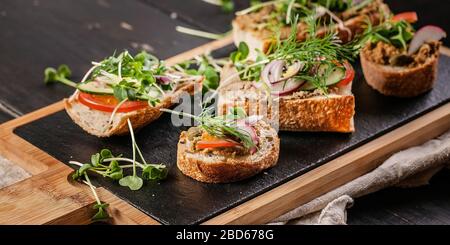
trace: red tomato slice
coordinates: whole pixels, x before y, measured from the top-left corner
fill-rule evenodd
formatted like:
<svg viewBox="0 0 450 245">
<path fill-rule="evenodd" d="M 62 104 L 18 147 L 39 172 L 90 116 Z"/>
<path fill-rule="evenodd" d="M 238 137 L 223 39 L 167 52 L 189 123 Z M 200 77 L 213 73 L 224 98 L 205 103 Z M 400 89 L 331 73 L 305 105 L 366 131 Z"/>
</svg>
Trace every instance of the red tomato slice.
<svg viewBox="0 0 450 245">
<path fill-rule="evenodd" d="M 349 62 L 345 62 L 343 65 L 346 71 L 345 72 L 345 77 L 336 85 L 341 86 L 345 86 L 352 82 L 353 81 L 355 76 L 355 72 L 353 68 L 350 64 Z"/>
<path fill-rule="evenodd" d="M 403 20 L 404 20 L 410 23 L 414 23 L 418 21 L 418 17 L 416 12 L 404 12 L 396 15 L 391 19 L 396 22 Z"/>
<path fill-rule="evenodd" d="M 225 140 L 213 140 L 211 141 L 201 141 L 197 142 L 196 147 L 198 149 L 216 148 L 227 147 L 233 147 L 241 145 L 236 142 Z"/>
<path fill-rule="evenodd" d="M 92 109 L 107 112 L 113 112 L 115 108 L 120 102 L 113 96 L 109 95 L 95 95 L 87 93 L 80 92 L 78 96 L 79 102 L 88 107 Z M 145 108 L 149 106 L 147 101 L 125 101 L 120 107 L 117 112 L 123 113 L 137 110 Z"/>
</svg>

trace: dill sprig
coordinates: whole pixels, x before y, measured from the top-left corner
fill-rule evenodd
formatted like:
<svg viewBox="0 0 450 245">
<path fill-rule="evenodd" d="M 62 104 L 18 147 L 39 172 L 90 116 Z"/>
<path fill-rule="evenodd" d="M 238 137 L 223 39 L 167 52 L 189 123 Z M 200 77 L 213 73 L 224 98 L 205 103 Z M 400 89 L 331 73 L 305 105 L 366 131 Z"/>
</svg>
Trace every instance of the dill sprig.
<svg viewBox="0 0 450 245">
<path fill-rule="evenodd" d="M 199 123 L 199 127 L 206 131 L 210 135 L 220 138 L 234 138 L 239 139 L 243 146 L 248 149 L 252 148 L 256 146 L 255 142 L 253 142 L 252 138 L 248 132 L 240 128 L 236 123 L 236 119 L 239 119 L 235 115 L 219 116 L 212 116 L 211 110 L 207 109 L 202 111 L 202 113 L 198 116 L 182 112 L 175 111 L 168 109 L 160 109 L 161 111 L 170 113 L 181 116 L 185 116 L 193 119 Z"/>
<path fill-rule="evenodd" d="M 290 64 L 300 60 L 304 66 L 302 70 L 295 77 L 305 80 L 313 84 L 326 94 L 327 90 L 326 79 L 337 66 L 336 62 L 349 61 L 353 61 L 356 55 L 354 42 L 343 45 L 336 32 L 329 31 L 321 37 L 317 36 L 317 25 L 313 13 L 306 18 L 307 27 L 307 38 L 302 42 L 297 41 L 297 31 L 298 15 L 293 21 L 290 35 L 287 39 L 278 41 L 273 53 L 268 55 L 268 60 L 283 60 Z M 311 73 L 311 69 L 319 67 L 323 68 L 320 73 L 316 72 Z"/>
<path fill-rule="evenodd" d="M 316 13 L 312 13 L 305 19 L 308 27 L 306 31 L 307 37 L 305 41 L 297 42 L 297 25 L 299 18 L 297 15 L 292 22 L 291 33 L 287 39 L 280 40 L 279 35 L 276 43 L 271 48 L 272 52 L 264 56 L 260 56 L 257 61 L 253 63 L 245 62 L 234 62 L 236 68 L 240 71 L 242 80 L 249 81 L 259 79 L 261 71 L 267 63 L 276 60 L 284 60 L 288 66 L 298 61 L 302 62 L 303 67 L 295 77 L 309 82 L 326 94 L 327 90 L 326 80 L 331 73 L 344 61 L 353 61 L 356 56 L 359 49 L 356 41 L 345 44 L 344 45 L 335 32 L 330 31 L 321 36 L 317 36 L 317 24 L 314 17 Z M 320 72 L 317 70 L 320 66 Z"/>
</svg>

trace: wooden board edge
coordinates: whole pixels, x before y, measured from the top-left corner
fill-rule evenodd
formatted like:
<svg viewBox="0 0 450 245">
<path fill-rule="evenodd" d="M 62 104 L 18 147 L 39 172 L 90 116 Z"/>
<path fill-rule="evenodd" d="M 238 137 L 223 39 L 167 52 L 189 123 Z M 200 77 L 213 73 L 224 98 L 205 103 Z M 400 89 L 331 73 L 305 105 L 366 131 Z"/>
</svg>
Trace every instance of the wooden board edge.
<svg viewBox="0 0 450 245">
<path fill-rule="evenodd" d="M 450 102 L 435 110 L 358 148 L 343 155 L 311 171 L 242 204 L 203 223 L 204 225 L 231 224 L 264 224 L 295 208 L 312 200 L 338 187 L 371 171 L 378 166 L 392 154 L 409 147 L 421 144 L 440 135 L 450 128 Z"/>
<path fill-rule="evenodd" d="M 188 60 L 196 56 L 204 54 L 224 47 L 233 43 L 233 36 L 230 34 L 223 38 L 205 44 L 190 50 L 174 56 L 166 60 L 166 64 L 170 65 L 174 65 L 181 62 Z"/>
<path fill-rule="evenodd" d="M 16 184 L 0 189 L 0 224 L 88 224 L 92 223 L 91 218 L 95 213 L 93 207 L 95 200 L 92 195 L 89 187 L 73 181 L 69 181 L 72 170 L 67 165 L 59 164 L 51 167 L 46 171 L 26 179 Z M 102 188 L 97 188 L 98 195 L 102 201 L 109 203 L 108 212 L 113 216 L 108 222 L 112 224 L 160 224 L 148 216 L 133 207 L 124 201 L 116 197 L 106 190 Z"/>
</svg>

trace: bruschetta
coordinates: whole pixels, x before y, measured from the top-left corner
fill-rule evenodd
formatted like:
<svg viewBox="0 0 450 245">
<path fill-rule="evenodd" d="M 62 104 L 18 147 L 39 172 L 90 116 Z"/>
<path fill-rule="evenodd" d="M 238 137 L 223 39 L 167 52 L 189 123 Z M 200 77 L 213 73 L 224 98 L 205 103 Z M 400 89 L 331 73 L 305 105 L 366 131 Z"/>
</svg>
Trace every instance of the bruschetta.
<svg viewBox="0 0 450 245">
<path fill-rule="evenodd" d="M 395 16 L 392 20 L 375 29 L 371 35 L 370 39 L 360 53 L 361 63 L 365 79 L 370 86 L 381 93 L 388 96 L 405 97 L 413 97 L 425 93 L 433 88 L 437 75 L 439 57 L 441 44 L 440 39 L 446 37 L 446 33 L 440 28 L 435 26 L 426 26 L 415 32 L 411 25 L 404 19 Z M 408 18 L 409 22 L 417 20 L 412 18 Z M 398 16 L 406 16 L 406 14 L 401 14 Z"/>
<path fill-rule="evenodd" d="M 297 35 L 297 40 L 302 41 L 306 39 L 308 26 L 305 22 L 303 17 L 314 12 L 319 29 L 316 34 L 320 36 L 330 32 L 337 32 L 340 39 L 344 42 L 348 42 L 365 31 L 369 23 L 374 26 L 380 24 L 390 13 L 389 7 L 381 0 L 346 1 L 348 0 L 328 1 L 300 0 L 278 0 L 276 1 L 263 2 L 247 9 L 236 13 L 236 18 L 232 21 L 234 42 L 237 46 L 240 42 L 246 42 L 250 48 L 250 58 L 255 59 L 258 53 L 254 50 L 259 50 L 264 53 L 268 52 L 271 46 L 278 39 L 278 33 L 280 33 L 279 38 L 284 39 L 288 37 L 290 33 L 292 22 L 292 18 L 297 15 L 301 17 L 297 25 L 298 30 Z"/>
<path fill-rule="evenodd" d="M 277 131 L 264 121 L 257 117 L 236 117 L 226 116 L 203 116 L 198 120 L 199 126 L 190 128 L 186 131 L 182 132 L 178 143 L 177 158 L 177 166 L 182 173 L 198 181 L 209 183 L 225 183 L 238 181 L 248 178 L 276 165 L 279 155 L 280 141 L 277 135 Z"/>
<path fill-rule="evenodd" d="M 349 133 L 354 131 L 355 99 L 351 91 L 352 83 L 355 73 L 353 68 L 347 60 L 352 58 L 354 50 L 349 44 L 341 44 L 334 34 L 330 33 L 322 37 L 312 35 L 299 44 L 296 40 L 296 29 L 292 27 L 292 35 L 287 39 L 282 41 L 271 54 L 260 57 L 255 61 L 244 60 L 240 61 L 234 61 L 223 69 L 221 83 L 218 94 L 218 105 L 219 113 L 226 112 L 230 107 L 239 106 L 244 108 L 249 115 L 263 115 L 273 123 L 278 123 L 280 130 L 291 131 L 316 131 Z"/>
<path fill-rule="evenodd" d="M 65 84 L 73 86 L 76 90 L 72 96 L 64 101 L 66 111 L 72 120 L 88 133 L 98 137 L 106 137 L 127 134 L 129 130 L 126 122 L 129 118 L 134 128 L 140 128 L 159 118 L 161 108 L 168 108 L 177 102 L 182 93 L 193 93 L 201 91 L 203 77 L 184 74 L 164 65 L 160 60 L 144 51 L 134 56 L 125 51 L 119 54 L 111 56 L 100 62 L 92 62 L 93 66 L 86 74 L 80 83 L 66 82 Z"/>
</svg>

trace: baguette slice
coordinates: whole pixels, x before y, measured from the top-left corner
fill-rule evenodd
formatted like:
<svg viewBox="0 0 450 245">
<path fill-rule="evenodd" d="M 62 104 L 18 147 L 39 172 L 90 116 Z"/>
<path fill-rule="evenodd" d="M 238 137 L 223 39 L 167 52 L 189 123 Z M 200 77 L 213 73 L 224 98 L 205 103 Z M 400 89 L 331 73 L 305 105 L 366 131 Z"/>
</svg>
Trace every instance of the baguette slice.
<svg viewBox="0 0 450 245">
<path fill-rule="evenodd" d="M 440 42 L 429 44 L 435 46 L 435 52 L 422 63 L 412 68 L 406 67 L 397 67 L 378 64 L 370 60 L 367 53 L 364 48 L 360 54 L 361 63 L 365 79 L 369 86 L 383 94 L 388 96 L 405 97 L 405 98 L 417 96 L 426 92 L 432 89 L 437 77 L 439 56 L 440 52 L 439 53 Z"/>
<path fill-rule="evenodd" d="M 168 108 L 178 101 L 181 95 L 186 92 L 193 94 L 201 91 L 203 77 L 194 81 L 186 82 L 182 84 L 171 94 L 167 94 L 161 102 L 156 105 L 156 106 L 125 113 L 116 113 L 113 118 L 112 123 L 109 123 L 111 115 L 112 113 L 94 110 L 82 104 L 78 100 L 78 90 L 68 99 L 64 100 L 66 111 L 72 120 L 87 132 L 92 135 L 99 137 L 109 137 L 115 135 L 123 135 L 129 133 L 127 122 L 129 118 L 135 130 L 143 127 L 160 117 L 162 113 L 159 109 L 164 108 Z"/>
<path fill-rule="evenodd" d="M 278 123 L 280 131 L 298 131 L 321 132 L 336 132 L 345 133 L 354 132 L 355 99 L 351 91 L 352 83 L 342 87 L 335 86 L 331 88 L 328 95 L 323 95 L 316 92 L 312 92 L 290 96 L 280 97 L 275 101 L 267 96 L 264 91 L 255 88 L 251 82 L 240 81 L 240 79 L 234 79 L 228 84 L 224 85 L 219 94 L 218 105 L 218 114 L 226 114 L 229 109 L 235 106 L 244 108 L 248 115 L 260 115 L 265 117 L 274 124 Z M 225 67 L 222 72 L 222 80 L 236 72 L 235 68 Z"/>
<path fill-rule="evenodd" d="M 240 42 L 246 42 L 250 49 L 249 58 L 254 60 L 257 56 L 256 48 L 264 53 L 266 53 L 271 45 L 275 40 L 275 33 L 266 29 L 259 30 L 254 28 L 261 19 L 270 14 L 270 6 L 269 6 L 259 12 L 238 16 L 232 21 L 233 30 L 232 31 L 235 45 L 238 46 Z M 374 0 L 371 4 L 360 10 L 358 15 L 349 15 L 344 21 L 345 28 L 339 28 L 336 24 L 334 29 L 337 33 L 339 38 L 344 42 L 349 42 L 357 35 L 362 33 L 365 31 L 368 21 L 374 26 L 378 24 L 391 13 L 389 7 L 381 0 Z M 297 28 L 297 40 L 302 41 L 306 39 L 306 31 L 307 27 L 303 23 L 299 23 Z M 287 38 L 291 32 L 291 26 L 287 26 L 280 29 L 280 38 L 283 39 Z M 317 32 L 317 36 L 322 36 L 330 31 L 329 27 L 322 27 Z"/>
<path fill-rule="evenodd" d="M 178 145 L 177 158 L 177 166 L 182 173 L 200 182 L 213 183 L 227 183 L 242 180 L 253 176 L 267 169 L 276 165 L 279 156 L 280 142 L 276 131 L 262 120 L 254 125 L 260 140 L 258 151 L 252 155 L 237 156 L 233 157 L 229 156 L 218 155 L 210 153 L 206 154 L 202 152 L 189 152 L 187 145 L 189 141 L 186 135 L 186 131 L 182 132 Z"/>
</svg>

